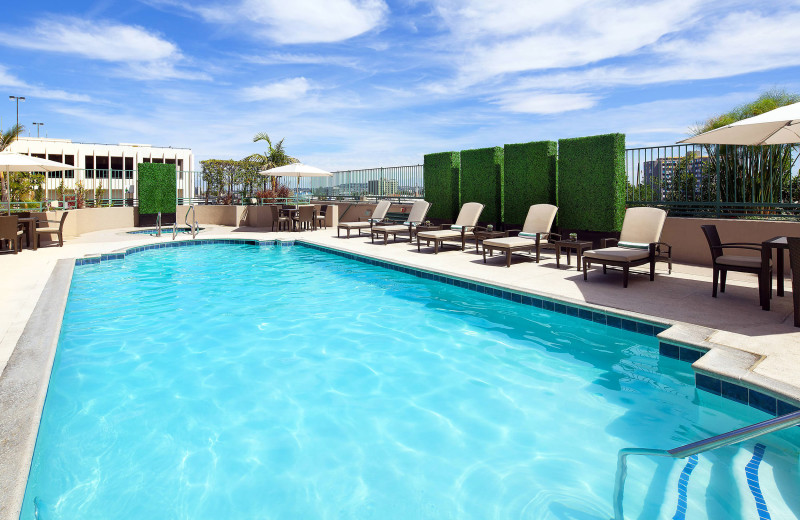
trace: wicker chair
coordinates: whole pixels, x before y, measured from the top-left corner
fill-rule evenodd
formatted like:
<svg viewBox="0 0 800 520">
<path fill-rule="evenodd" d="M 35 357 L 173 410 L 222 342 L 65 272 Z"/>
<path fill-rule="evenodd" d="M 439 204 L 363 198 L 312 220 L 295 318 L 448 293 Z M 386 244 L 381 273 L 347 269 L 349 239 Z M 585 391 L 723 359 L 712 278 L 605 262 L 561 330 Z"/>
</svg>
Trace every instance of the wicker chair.
<svg viewBox="0 0 800 520">
<path fill-rule="evenodd" d="M 735 249 L 752 250 L 762 252 L 762 244 L 750 243 L 722 243 L 715 225 L 703 225 L 701 228 L 706 237 L 712 257 L 713 279 L 712 297 L 717 297 L 718 284 L 721 292 L 725 292 L 726 277 L 728 271 L 742 272 L 759 275 L 759 294 L 761 294 L 765 284 L 771 284 L 772 270 L 772 265 L 769 266 L 769 277 L 766 281 L 762 279 L 762 261 L 761 256 L 744 256 L 723 254 L 725 249 Z"/>
<path fill-rule="evenodd" d="M 0 243 L 8 240 L 10 244 L 13 243 L 14 254 L 17 254 L 21 249 L 21 238 L 24 232 L 19 229 L 18 217 L 15 215 L 11 216 L 4 216 L 0 217 Z"/>
<path fill-rule="evenodd" d="M 800 237 L 787 237 L 787 241 L 790 254 L 790 263 L 792 274 L 792 288 L 794 315 L 794 327 L 800 327 Z"/>
<path fill-rule="evenodd" d="M 272 218 L 272 231 L 274 231 L 276 226 L 280 232 L 282 224 L 283 226 L 288 229 L 290 225 L 290 218 L 287 216 L 281 214 L 281 207 L 277 205 L 271 205 L 270 207 Z"/>
<path fill-rule="evenodd" d="M 39 224 L 57 224 L 57 227 L 52 226 L 36 228 L 34 242 L 34 249 L 38 248 L 40 240 L 40 235 L 45 234 L 49 235 L 52 234 L 56 234 L 58 238 L 58 243 L 59 247 L 63 247 L 63 231 L 64 223 L 69 212 L 65 211 L 61 214 L 61 219 L 57 221 L 53 221 L 49 220 L 39 221 Z"/>
<path fill-rule="evenodd" d="M 297 214 L 294 218 L 295 224 L 295 229 L 299 230 L 301 227 L 305 229 L 316 229 L 314 217 L 315 207 L 312 205 L 301 205 Z"/>
<path fill-rule="evenodd" d="M 315 228 L 317 224 L 318 225 L 323 228 L 326 228 L 326 216 L 328 205 L 321 205 L 320 209 L 317 214 L 315 218 L 316 223 Z"/>
</svg>

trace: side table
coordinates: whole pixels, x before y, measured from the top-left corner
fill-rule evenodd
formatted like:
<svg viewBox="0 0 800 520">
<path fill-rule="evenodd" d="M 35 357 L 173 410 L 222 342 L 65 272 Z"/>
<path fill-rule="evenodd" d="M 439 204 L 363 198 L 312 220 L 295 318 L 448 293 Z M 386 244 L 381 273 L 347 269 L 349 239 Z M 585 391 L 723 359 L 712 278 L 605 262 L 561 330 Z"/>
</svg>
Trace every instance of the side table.
<svg viewBox="0 0 800 520">
<path fill-rule="evenodd" d="M 592 248 L 592 242 L 588 241 L 559 240 L 555 242 L 556 257 L 557 267 L 560 267 L 560 256 L 562 248 L 566 250 L 567 256 L 567 269 L 570 264 L 571 256 L 571 251 L 575 250 L 577 259 L 577 268 L 580 272 L 581 266 L 581 258 L 583 251 L 588 250 Z"/>
</svg>

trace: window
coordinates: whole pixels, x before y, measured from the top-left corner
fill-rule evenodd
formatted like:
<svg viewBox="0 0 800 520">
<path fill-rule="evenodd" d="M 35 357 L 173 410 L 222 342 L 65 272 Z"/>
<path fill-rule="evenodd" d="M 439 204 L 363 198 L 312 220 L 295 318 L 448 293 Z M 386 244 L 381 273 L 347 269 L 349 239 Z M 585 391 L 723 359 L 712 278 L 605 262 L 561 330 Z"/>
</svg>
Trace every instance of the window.
<svg viewBox="0 0 800 520">
<path fill-rule="evenodd" d="M 112 178 L 117 179 L 123 179 L 123 157 L 111 157 L 111 163 L 110 161 L 111 168 L 111 172 Z"/>
<path fill-rule="evenodd" d="M 134 170 L 133 162 L 133 158 L 131 157 L 126 157 L 125 160 L 124 168 L 125 172 L 125 178 L 128 179 L 133 179 L 133 168 Z"/>
<path fill-rule="evenodd" d="M 104 179 L 109 177 L 109 158 L 106 156 L 99 156 L 95 158 L 95 174 L 97 178 L 102 178 Z"/>
<path fill-rule="evenodd" d="M 85 168 L 84 177 L 89 179 L 94 177 L 94 156 L 85 156 Z"/>
<path fill-rule="evenodd" d="M 156 158 L 152 159 L 152 163 L 157 163 L 161 164 L 165 161 L 162 159 L 154 159 Z"/>
<path fill-rule="evenodd" d="M 62 178 L 63 171 L 51 171 L 47 173 L 47 178 Z M 62 156 L 59 154 L 48 154 L 46 159 L 57 162 L 62 162 Z"/>
</svg>

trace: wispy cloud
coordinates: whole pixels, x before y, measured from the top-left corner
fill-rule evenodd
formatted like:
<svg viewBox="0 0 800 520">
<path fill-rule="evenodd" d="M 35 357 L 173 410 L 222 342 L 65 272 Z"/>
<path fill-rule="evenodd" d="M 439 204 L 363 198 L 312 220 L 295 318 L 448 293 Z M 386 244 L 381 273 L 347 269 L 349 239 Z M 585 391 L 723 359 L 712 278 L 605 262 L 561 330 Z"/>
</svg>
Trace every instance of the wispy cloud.
<svg viewBox="0 0 800 520">
<path fill-rule="evenodd" d="M 70 93 L 59 89 L 50 89 L 37 85 L 26 82 L 15 76 L 4 66 L 0 64 L 0 86 L 18 88 L 24 90 L 27 96 L 48 99 L 65 101 L 86 102 L 92 101 L 91 97 L 86 95 Z"/>
<path fill-rule="evenodd" d="M 242 96 L 246 101 L 256 101 L 274 99 L 290 100 L 304 97 L 311 87 L 307 79 L 303 77 L 298 77 L 284 80 L 264 85 L 257 85 L 244 88 L 241 90 Z"/>
<path fill-rule="evenodd" d="M 503 95 L 497 99 L 496 103 L 506 111 L 535 114 L 556 114 L 575 110 L 591 108 L 597 104 L 597 96 L 579 93 L 575 94 L 568 94 L 533 92 L 523 92 Z"/>
</svg>

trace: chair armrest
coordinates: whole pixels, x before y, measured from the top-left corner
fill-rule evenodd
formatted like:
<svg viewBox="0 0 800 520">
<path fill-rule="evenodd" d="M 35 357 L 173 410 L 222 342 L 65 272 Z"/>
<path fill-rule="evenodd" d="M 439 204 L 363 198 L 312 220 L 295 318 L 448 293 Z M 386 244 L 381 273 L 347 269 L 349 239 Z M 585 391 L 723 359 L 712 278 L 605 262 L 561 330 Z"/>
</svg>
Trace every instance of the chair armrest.
<svg viewBox="0 0 800 520">
<path fill-rule="evenodd" d="M 606 239 L 601 239 L 600 247 L 603 248 L 612 247 L 609 244 L 613 243 L 614 245 L 618 244 L 619 240 L 620 239 L 612 238 L 604 238 Z"/>
<path fill-rule="evenodd" d="M 667 252 L 667 255 L 671 257 L 671 253 L 672 247 L 671 245 L 665 242 L 655 242 L 656 250 L 660 252 L 662 247 L 666 248 Z"/>
<path fill-rule="evenodd" d="M 558 233 L 551 233 L 553 232 L 549 233 L 548 240 L 549 241 L 553 239 L 553 237 L 556 237 L 557 240 L 561 240 L 562 239 L 562 235 Z"/>
</svg>

